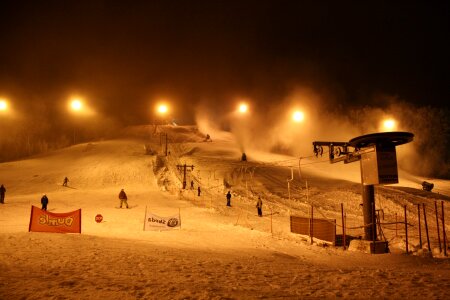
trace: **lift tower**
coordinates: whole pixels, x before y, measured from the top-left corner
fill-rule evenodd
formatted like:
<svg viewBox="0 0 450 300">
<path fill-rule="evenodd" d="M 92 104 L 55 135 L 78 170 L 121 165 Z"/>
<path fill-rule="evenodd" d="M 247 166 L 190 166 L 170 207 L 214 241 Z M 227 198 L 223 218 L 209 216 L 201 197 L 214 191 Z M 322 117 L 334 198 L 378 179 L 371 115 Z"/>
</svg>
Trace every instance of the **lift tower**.
<svg viewBox="0 0 450 300">
<path fill-rule="evenodd" d="M 414 134 L 407 132 L 384 132 L 364 135 L 352 139 L 348 142 L 339 142 L 317 141 L 313 142 L 314 152 L 316 156 L 323 154 L 323 146 L 328 147 L 330 163 L 335 163 L 343 161 L 345 164 L 360 160 L 363 205 L 364 225 L 364 240 L 373 241 L 370 252 L 375 253 L 375 243 L 377 238 L 376 227 L 374 185 L 393 184 L 398 183 L 398 173 L 395 147 L 413 141 Z"/>
</svg>

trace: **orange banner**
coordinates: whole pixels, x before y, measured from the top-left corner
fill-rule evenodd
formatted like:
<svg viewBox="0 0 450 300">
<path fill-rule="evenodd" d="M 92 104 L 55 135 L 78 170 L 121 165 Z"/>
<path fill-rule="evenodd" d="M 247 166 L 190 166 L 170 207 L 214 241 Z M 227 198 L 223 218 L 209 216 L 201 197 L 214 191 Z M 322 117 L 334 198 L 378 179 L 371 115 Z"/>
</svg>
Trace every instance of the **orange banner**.
<svg viewBox="0 0 450 300">
<path fill-rule="evenodd" d="M 32 205 L 29 228 L 29 231 L 38 232 L 45 232 L 68 233 L 81 233 L 81 209 L 72 212 L 64 213 L 53 213 L 45 211 Z"/>
</svg>

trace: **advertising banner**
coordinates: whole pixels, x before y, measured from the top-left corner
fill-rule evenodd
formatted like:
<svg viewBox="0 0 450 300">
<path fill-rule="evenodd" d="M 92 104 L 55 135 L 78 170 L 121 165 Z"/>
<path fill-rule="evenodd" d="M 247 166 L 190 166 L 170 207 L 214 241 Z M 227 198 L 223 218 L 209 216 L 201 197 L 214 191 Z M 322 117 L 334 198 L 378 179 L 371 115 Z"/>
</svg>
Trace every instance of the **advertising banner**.
<svg viewBox="0 0 450 300">
<path fill-rule="evenodd" d="M 180 217 L 181 216 L 177 215 L 166 217 L 162 217 L 155 215 L 151 213 L 146 213 L 144 225 L 144 229 L 145 231 L 150 230 L 167 230 L 172 229 L 177 227 L 181 227 L 181 222 Z"/>
<path fill-rule="evenodd" d="M 81 209 L 74 211 L 66 213 L 53 213 L 46 211 L 32 205 L 29 228 L 29 231 L 38 232 L 44 232 L 67 233 L 81 233 Z"/>
</svg>

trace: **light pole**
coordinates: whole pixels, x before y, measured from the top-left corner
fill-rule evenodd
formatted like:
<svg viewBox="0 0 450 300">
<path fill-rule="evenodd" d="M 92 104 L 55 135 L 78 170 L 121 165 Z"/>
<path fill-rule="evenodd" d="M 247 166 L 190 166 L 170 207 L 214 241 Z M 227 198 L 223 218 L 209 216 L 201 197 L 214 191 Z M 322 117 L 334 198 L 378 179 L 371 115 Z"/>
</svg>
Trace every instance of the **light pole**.
<svg viewBox="0 0 450 300">
<path fill-rule="evenodd" d="M 161 122 L 161 124 L 163 124 L 166 116 L 168 115 L 169 111 L 169 106 L 167 103 L 163 102 L 159 102 L 156 106 L 155 109 L 157 117 L 156 121 L 154 121 L 154 127 L 155 125 L 154 132 L 155 134 L 157 131 L 157 127 L 159 122 Z"/>
<path fill-rule="evenodd" d="M 73 98 L 70 102 L 69 104 L 71 111 L 77 114 L 78 114 L 83 110 L 84 106 L 83 102 L 81 99 L 77 98 Z M 73 134 L 73 143 L 75 146 L 76 140 L 76 126 L 74 121 Z"/>
<path fill-rule="evenodd" d="M 164 118 L 168 115 L 169 111 L 169 106 L 168 104 L 164 102 L 161 102 L 156 105 L 156 112 L 159 117 L 161 121 L 161 124 L 165 123 L 164 120 Z M 164 133 L 165 139 L 165 156 L 169 155 L 168 154 L 168 139 L 167 132 L 163 133 L 164 132 L 160 132 L 160 146 L 162 143 L 162 138 Z M 158 119 L 155 123 L 155 127 L 154 132 L 156 135 L 158 123 Z"/>
</svg>

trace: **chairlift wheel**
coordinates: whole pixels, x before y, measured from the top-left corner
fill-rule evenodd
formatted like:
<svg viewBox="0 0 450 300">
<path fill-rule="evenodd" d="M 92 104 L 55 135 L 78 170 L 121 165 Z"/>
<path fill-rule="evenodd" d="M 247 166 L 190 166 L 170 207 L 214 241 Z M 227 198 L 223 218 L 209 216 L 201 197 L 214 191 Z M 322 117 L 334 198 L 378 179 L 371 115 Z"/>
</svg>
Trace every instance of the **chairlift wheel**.
<svg viewBox="0 0 450 300">
<path fill-rule="evenodd" d="M 340 147 L 336 147 L 334 150 L 334 155 L 338 157 L 341 156 L 341 152 L 342 152 Z"/>
</svg>

